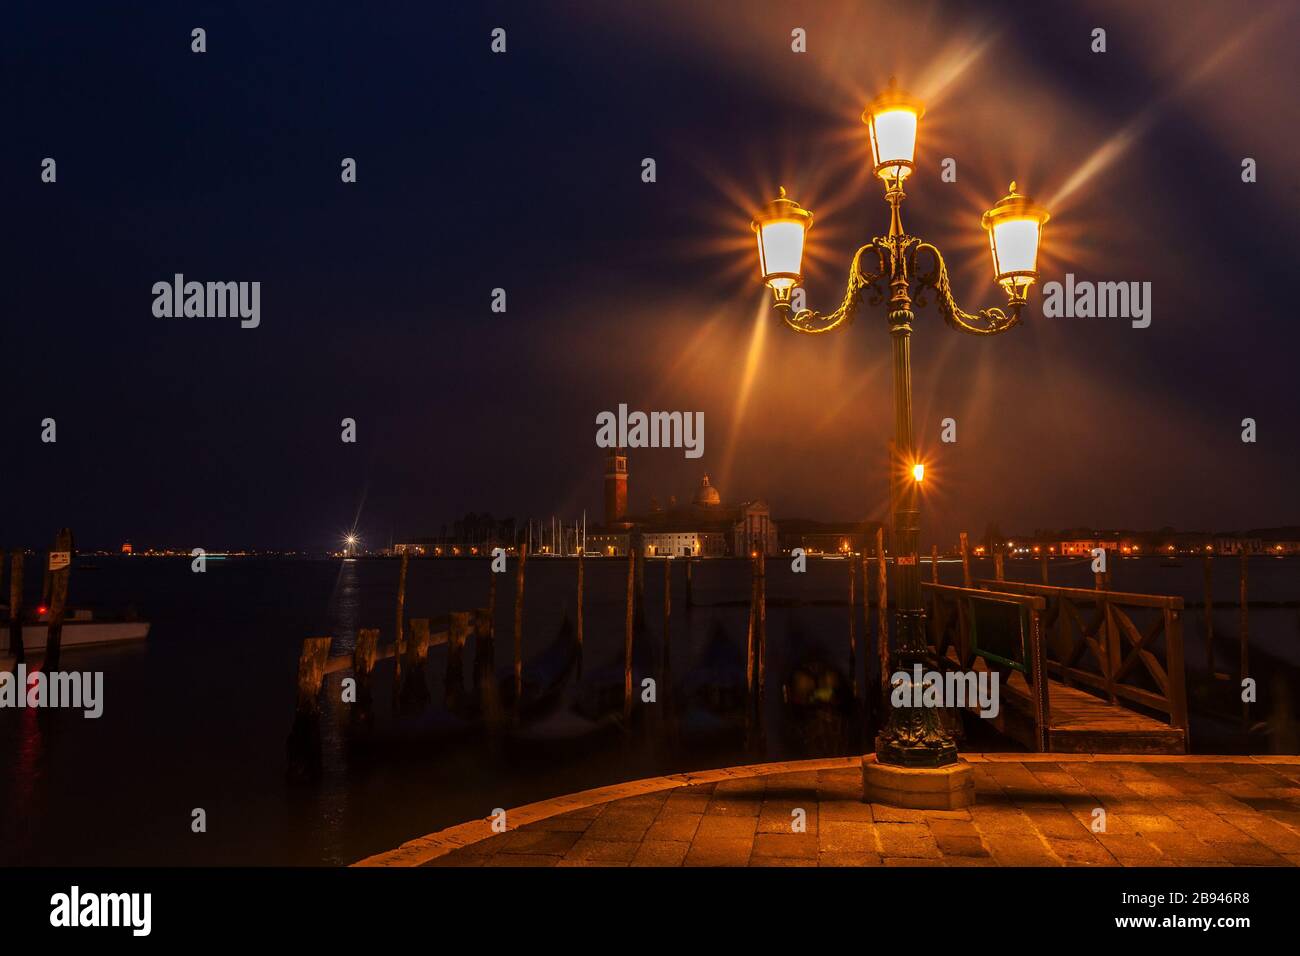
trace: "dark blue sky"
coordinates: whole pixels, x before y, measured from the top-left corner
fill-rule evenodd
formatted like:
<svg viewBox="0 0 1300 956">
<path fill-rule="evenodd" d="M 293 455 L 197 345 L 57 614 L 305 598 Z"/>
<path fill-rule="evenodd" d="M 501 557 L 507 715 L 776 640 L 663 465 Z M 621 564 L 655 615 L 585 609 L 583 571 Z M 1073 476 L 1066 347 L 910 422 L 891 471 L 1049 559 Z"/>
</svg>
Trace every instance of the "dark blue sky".
<svg viewBox="0 0 1300 956">
<path fill-rule="evenodd" d="M 0 196 L 3 216 L 3 540 L 42 548 L 60 525 L 72 526 L 81 546 L 327 546 L 358 517 L 368 543 L 431 532 L 468 509 L 521 516 L 599 516 L 601 455 L 594 442 L 596 413 L 618 407 L 705 411 L 706 455 L 697 462 L 665 449 L 632 454 L 631 504 L 689 495 L 707 469 L 728 499 L 768 497 L 776 516 L 880 517 L 890 393 L 884 317 L 868 311 L 832 342 L 786 333 L 761 304 L 748 217 L 781 184 L 818 214 L 807 291 L 817 308 L 838 303 L 851 250 L 888 226 L 879 187 L 861 174 L 868 151 L 857 113 L 891 73 L 928 101 L 904 222 L 944 249 L 965 307 L 998 304 L 978 217 L 1013 177 L 1051 208 L 1042 277 L 1152 282 L 1154 315 L 1145 331 L 1116 319 L 1042 319 L 1038 291 L 1024 327 L 988 342 L 955 334 L 923 310 L 914 340 L 917 429 L 931 465 L 924 539 L 999 522 L 1005 530 L 1080 524 L 1225 528 L 1299 522 L 1295 358 L 1300 339 L 1290 295 L 1300 208 L 1296 47 L 1300 18 L 1293 5 L 1192 2 L 1137 4 L 753 3 L 319 4 L 290 10 L 264 3 L 131 5 L 125 12 L 78 4 L 9 3 L 0 18 L 3 61 Z M 243 331 L 235 319 L 156 319 L 150 287 L 178 272 L 199 281 L 261 281 L 261 327 Z M 939 446 L 939 419 L 958 419 L 958 443 Z M 808 54 L 789 52 L 791 28 L 808 30 Z M 356 157 L 359 183 L 340 183 L 341 158 Z M 1243 156 L 1259 161 L 1259 183 L 1240 183 Z M 339 442 L 342 417 L 358 420 L 358 444 Z M 1259 420 L 1259 443 L 1239 441 L 1244 416 Z M 957 158 L 958 182 L 940 182 L 938 161 Z M 507 29 L 508 54 L 491 54 L 489 32 Z M 192 28 L 206 28 L 208 53 L 190 53 Z M 1107 28 L 1108 52 L 1089 52 L 1095 26 Z M 658 183 L 640 181 L 642 158 L 657 159 Z M 45 156 L 57 159 L 58 183 L 40 183 Z M 57 419 L 58 443 L 40 442 L 44 417 Z M 495 287 L 508 290 L 504 316 L 488 308 Z"/>
</svg>

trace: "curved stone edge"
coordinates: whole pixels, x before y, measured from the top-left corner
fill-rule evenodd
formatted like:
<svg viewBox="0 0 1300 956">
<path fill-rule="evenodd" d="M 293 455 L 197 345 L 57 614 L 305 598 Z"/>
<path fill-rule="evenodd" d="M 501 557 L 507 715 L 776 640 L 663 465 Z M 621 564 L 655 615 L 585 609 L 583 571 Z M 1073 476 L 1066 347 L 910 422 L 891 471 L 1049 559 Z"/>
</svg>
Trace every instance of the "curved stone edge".
<svg viewBox="0 0 1300 956">
<path fill-rule="evenodd" d="M 858 768 L 862 758 L 856 756 L 747 765 L 721 769 L 689 772 L 649 778 L 591 789 L 529 804 L 506 810 L 511 830 L 557 815 L 626 798 L 693 785 L 785 773 Z M 463 847 L 499 834 L 492 830 L 490 817 L 463 823 L 405 842 L 395 849 L 370 856 L 350 865 L 357 867 L 408 867 L 419 866 Z"/>
<path fill-rule="evenodd" d="M 533 803 L 506 810 L 512 829 L 560 814 L 625 798 L 692 785 L 776 774 L 837 769 L 860 769 L 862 757 L 847 757 L 766 763 L 661 776 L 596 788 Z M 407 841 L 395 849 L 379 853 L 350 864 L 355 867 L 415 867 L 497 834 L 491 828 L 489 817 L 459 824 Z M 967 762 L 1154 762 L 1300 764 L 1300 755 L 1175 755 L 1033 753 L 962 753 Z"/>
</svg>

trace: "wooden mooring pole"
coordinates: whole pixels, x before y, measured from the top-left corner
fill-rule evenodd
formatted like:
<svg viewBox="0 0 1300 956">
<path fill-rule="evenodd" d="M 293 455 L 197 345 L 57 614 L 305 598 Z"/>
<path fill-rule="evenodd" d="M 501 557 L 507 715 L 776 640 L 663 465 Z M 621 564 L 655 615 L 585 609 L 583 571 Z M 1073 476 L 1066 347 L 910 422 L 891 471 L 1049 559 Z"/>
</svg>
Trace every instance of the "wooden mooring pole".
<svg viewBox="0 0 1300 956">
<path fill-rule="evenodd" d="M 1248 554 L 1243 545 L 1241 556 L 1240 583 L 1240 609 L 1239 614 L 1240 626 L 1240 677 L 1243 685 L 1249 675 L 1248 634 L 1249 630 L 1248 613 Z M 1243 695 L 1242 708 L 1242 717 L 1243 731 L 1248 731 L 1250 724 L 1250 705 Z"/>
<path fill-rule="evenodd" d="M 464 702 L 463 651 L 471 630 L 473 611 L 453 611 L 449 613 L 447 653 L 444 688 L 444 702 L 447 709 L 454 712 L 461 708 Z M 427 639 L 427 621 L 425 629 Z"/>
<path fill-rule="evenodd" d="M 635 610 L 636 620 L 639 625 L 644 626 L 646 622 L 645 603 L 645 585 L 644 581 L 645 567 L 645 561 L 644 546 L 638 543 L 638 546 L 634 548 L 635 560 Z"/>
<path fill-rule="evenodd" d="M 860 563 L 863 601 L 863 643 L 864 649 L 870 644 L 871 624 L 871 605 L 870 594 L 868 544 L 867 540 L 864 536 Z M 869 661 L 864 651 L 864 666 L 869 669 Z"/>
<path fill-rule="evenodd" d="M 1049 576 L 1048 553 L 1046 549 L 1040 548 L 1040 570 L 1042 583 L 1046 585 L 1050 583 Z"/>
<path fill-rule="evenodd" d="M 578 549 L 577 572 L 576 621 L 577 667 L 579 677 L 581 677 L 583 656 L 584 624 L 584 556 L 585 546 Z"/>
<path fill-rule="evenodd" d="M 754 557 L 750 554 L 751 592 L 747 627 L 746 648 L 746 690 L 749 712 L 752 716 L 755 682 L 755 637 L 756 609 L 758 594 L 757 574 Z"/>
<path fill-rule="evenodd" d="M 932 544 L 931 553 L 931 575 L 932 583 L 937 584 L 939 583 L 938 563 L 939 559 L 939 553 L 937 544 Z"/>
<path fill-rule="evenodd" d="M 685 606 L 688 611 L 694 606 L 693 597 L 693 555 L 687 555 L 686 559 L 685 576 L 686 580 L 685 587 Z"/>
<path fill-rule="evenodd" d="M 1203 558 L 1204 602 L 1206 656 L 1207 675 L 1213 679 L 1216 673 L 1214 653 L 1213 604 L 1212 579 L 1212 559 L 1210 554 L 1206 553 Z"/>
<path fill-rule="evenodd" d="M 394 688 L 395 696 L 400 694 L 402 683 L 402 665 L 406 647 L 404 628 L 404 613 L 406 582 L 408 569 L 409 553 L 404 550 L 401 555 L 395 617 L 394 660 Z M 395 700 L 400 701 L 400 696 L 396 696 Z"/>
<path fill-rule="evenodd" d="M 629 535 L 629 546 L 626 589 L 624 684 L 624 701 L 623 714 L 625 726 L 630 722 L 632 708 L 632 660 L 634 633 L 636 570 L 637 564 L 636 549 Z"/>
<path fill-rule="evenodd" d="M 63 528 L 58 534 L 47 562 L 47 569 L 50 575 L 50 597 L 44 667 L 47 674 L 59 671 L 61 651 L 61 637 L 68 596 L 73 546 L 73 538 L 69 529 Z"/>
<path fill-rule="evenodd" d="M 490 607 L 476 609 L 474 616 L 475 650 L 474 671 L 474 685 L 484 719 L 489 726 L 495 728 L 504 721 L 504 712 L 500 699 L 500 690 L 495 671 L 494 609 Z M 495 599 L 495 588 L 492 588 L 490 599 Z"/>
<path fill-rule="evenodd" d="M 11 556 L 11 569 L 9 599 L 9 611 L 10 653 L 15 657 L 15 663 L 23 663 L 25 659 L 25 651 L 22 633 L 22 607 L 24 562 L 25 556 L 23 548 L 18 547 Z"/>
<path fill-rule="evenodd" d="M 962 531 L 959 536 L 960 550 L 962 564 L 963 580 L 963 587 L 968 589 L 972 587 L 972 582 L 969 559 L 969 544 L 967 532 Z"/>
<path fill-rule="evenodd" d="M 377 656 L 379 629 L 359 629 L 353 653 L 353 675 L 356 686 L 356 703 L 352 711 L 355 718 L 364 722 L 370 717 L 373 698 L 371 690 L 371 677 Z"/>
<path fill-rule="evenodd" d="M 765 541 L 756 557 L 758 573 L 757 636 L 758 650 L 758 699 L 761 711 L 765 697 L 766 675 L 766 569 Z"/>
<path fill-rule="evenodd" d="M 1004 558 L 1004 553 L 999 549 L 994 552 L 994 564 L 995 580 L 1000 581 L 1005 581 Z"/>
<path fill-rule="evenodd" d="M 663 639 L 664 667 L 666 671 L 670 666 L 671 596 L 671 569 L 673 560 L 665 556 L 664 563 Z"/>
<path fill-rule="evenodd" d="M 850 554 L 849 566 L 848 599 L 848 631 L 849 667 L 851 678 L 851 689 L 853 696 L 857 698 L 858 688 L 856 657 L 856 589 L 857 567 Z M 866 583 L 864 579 L 864 604 L 867 600 Z"/>
<path fill-rule="evenodd" d="M 310 780 L 319 776 L 321 767 L 319 736 L 319 696 L 325 673 L 325 667 L 332 640 L 329 636 L 304 639 L 299 659 L 294 722 L 287 743 L 289 777 L 295 780 Z"/>
<path fill-rule="evenodd" d="M 516 574 L 516 587 L 514 613 L 514 697 L 516 708 L 522 693 L 522 653 L 523 615 L 525 584 L 525 571 L 528 554 L 528 543 L 522 543 L 519 548 L 519 557 Z"/>
</svg>

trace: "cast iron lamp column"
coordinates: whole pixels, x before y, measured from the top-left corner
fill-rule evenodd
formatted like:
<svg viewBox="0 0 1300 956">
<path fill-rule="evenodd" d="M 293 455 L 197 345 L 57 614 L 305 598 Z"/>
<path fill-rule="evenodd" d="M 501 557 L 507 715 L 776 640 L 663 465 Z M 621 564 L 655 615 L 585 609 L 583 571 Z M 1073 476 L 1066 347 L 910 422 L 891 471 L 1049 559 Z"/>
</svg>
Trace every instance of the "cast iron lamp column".
<svg viewBox="0 0 1300 956">
<path fill-rule="evenodd" d="M 866 289 L 873 307 L 887 301 L 886 315 L 892 345 L 896 456 L 890 479 L 897 589 L 893 612 L 894 644 L 890 673 L 912 673 L 913 665 L 926 662 L 928 654 L 918 558 L 919 534 L 918 485 L 924 470 L 916 456 L 912 417 L 910 342 L 915 307 L 924 307 L 926 294 L 933 294 L 939 312 L 950 327 L 971 334 L 988 336 L 1004 332 L 1018 324 L 1028 288 L 1037 278 L 1037 249 L 1048 213 L 1017 192 L 1014 181 L 1007 195 L 981 218 L 989 234 L 996 281 L 1007 293 L 1007 309 L 991 308 L 972 314 L 961 310 L 952 296 L 945 262 L 937 247 L 905 232 L 901 219 L 904 180 L 913 172 L 916 133 L 923 110 L 920 104 L 895 88 L 891 80 L 891 88 L 868 106 L 863 115 L 872 145 L 875 174 L 883 180 L 890 213 L 889 233 L 860 247 L 852 259 L 845 296 L 839 308 L 827 316 L 805 309 L 792 313 L 792 289 L 802 284 L 801 266 L 805 235 L 812 224 L 812 213 L 786 197 L 785 189 L 754 218 L 763 280 L 773 290 L 774 306 L 791 329 L 807 334 L 824 334 L 852 320 Z M 890 707 L 888 721 L 875 740 L 877 761 L 907 767 L 943 767 L 957 762 L 957 749 L 934 707 Z M 927 255 L 932 265 L 928 271 L 918 271 L 918 256 Z M 864 257 L 876 268 L 864 268 Z"/>
</svg>

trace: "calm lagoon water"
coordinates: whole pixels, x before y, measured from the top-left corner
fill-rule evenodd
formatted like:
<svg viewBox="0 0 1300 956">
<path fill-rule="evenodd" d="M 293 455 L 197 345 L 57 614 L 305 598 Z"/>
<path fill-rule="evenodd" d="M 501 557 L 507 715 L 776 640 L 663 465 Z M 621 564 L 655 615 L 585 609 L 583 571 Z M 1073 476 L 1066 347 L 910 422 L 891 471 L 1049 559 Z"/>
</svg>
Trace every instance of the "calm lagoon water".
<svg viewBox="0 0 1300 956">
<path fill-rule="evenodd" d="M 212 560 L 205 574 L 192 574 L 188 559 L 79 559 L 71 580 L 74 606 L 119 610 L 132 604 L 153 627 L 144 645 L 66 651 L 64 669 L 104 671 L 104 716 L 93 721 L 73 712 L 0 711 L 0 865 L 343 864 L 453 823 L 545 797 L 656 774 L 757 761 L 862 752 L 860 721 L 801 717 L 782 702 L 782 686 L 799 663 L 848 670 L 847 562 L 811 560 L 807 575 L 790 575 L 785 561 L 769 562 L 768 677 L 764 741 L 747 747 L 742 724 L 691 705 L 721 686 L 722 697 L 741 677 L 749 588 L 746 562 L 710 561 L 694 565 L 696 608 L 686 614 L 682 564 L 674 566 L 671 677 L 673 721 L 646 718 L 627 735 L 616 731 L 576 737 L 568 705 L 594 699 L 601 687 L 621 689 L 625 562 L 587 561 L 584 674 L 570 681 L 559 711 L 516 736 L 493 739 L 443 715 L 437 702 L 425 719 L 393 722 L 382 676 L 376 686 L 376 726 L 366 746 L 350 746 L 345 709 L 328 702 L 322 722 L 322 776 L 315 784 L 289 784 L 285 742 L 292 722 L 297 657 L 303 637 L 333 635 L 335 652 L 352 646 L 358 627 L 380 627 L 382 644 L 391 642 L 398 567 L 396 561 Z M 1291 702 L 1300 691 L 1300 608 L 1278 607 L 1250 611 L 1252 666 L 1261 683 L 1260 725 L 1248 738 L 1236 723 L 1199 715 L 1192 727 L 1193 748 L 1200 752 L 1296 750 Z M 436 617 L 487 602 L 487 561 L 427 560 L 410 564 L 406 617 Z M 575 606 L 575 561 L 530 560 L 526 592 L 525 661 L 541 656 Z M 1202 600 L 1201 562 L 1166 569 L 1152 558 L 1117 563 L 1112 587 Z M 1281 602 L 1300 599 L 1300 561 L 1259 557 L 1250 564 L 1251 600 Z M 646 569 L 647 618 L 636 677 L 662 674 L 662 564 L 653 561 Z M 1184 618 L 1189 691 L 1194 703 L 1205 696 L 1202 610 L 1191 607 Z M 510 667 L 514 573 L 500 576 L 496 609 L 498 671 Z M 1236 610 L 1218 609 L 1221 670 L 1235 662 Z M 1215 561 L 1215 601 L 1236 601 L 1238 561 Z M 1082 563 L 1052 566 L 1053 583 L 1088 586 L 1092 575 Z M 429 682 L 433 701 L 441 702 L 445 648 L 430 651 Z M 1016 749 L 1012 743 L 976 727 L 967 749 Z M 1008 562 L 1007 577 L 1037 581 L 1037 564 Z M 206 810 L 207 833 L 191 833 L 193 809 Z M 960 583 L 960 565 L 940 564 L 944 583 Z M 326 702 L 338 700 L 338 676 L 327 679 Z M 473 640 L 466 651 L 466 681 L 472 680 Z M 975 575 L 992 577 L 991 563 L 976 564 Z"/>
</svg>

